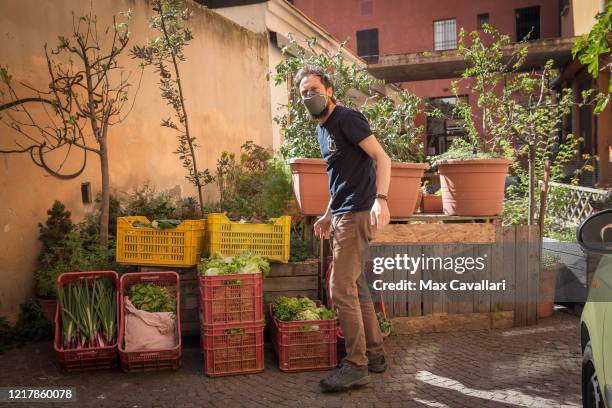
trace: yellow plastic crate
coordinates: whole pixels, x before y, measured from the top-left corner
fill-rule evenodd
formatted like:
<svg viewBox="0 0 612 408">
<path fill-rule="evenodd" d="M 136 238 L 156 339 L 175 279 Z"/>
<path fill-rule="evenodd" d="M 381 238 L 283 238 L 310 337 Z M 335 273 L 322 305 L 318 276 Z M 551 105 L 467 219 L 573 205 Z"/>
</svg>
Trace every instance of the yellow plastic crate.
<svg viewBox="0 0 612 408">
<path fill-rule="evenodd" d="M 140 227 L 133 227 L 132 222 L 137 221 L 144 223 L 149 223 L 148 217 L 140 216 L 117 217 L 117 235 L 116 258 L 118 263 L 132 265 L 179 266 L 190 267 L 199 263 L 201 254 L 204 249 L 204 245 L 206 225 L 206 220 L 184 220 L 180 225 L 173 229 L 159 230 L 154 228 Z"/>
<path fill-rule="evenodd" d="M 290 256 L 290 242 L 291 216 L 284 216 L 270 219 L 274 223 L 251 224 L 247 223 L 243 224 L 231 222 L 224 213 L 210 213 L 207 219 L 206 247 L 209 254 L 219 252 L 225 256 L 231 256 L 245 250 L 250 251 L 267 259 L 287 263 Z"/>
</svg>

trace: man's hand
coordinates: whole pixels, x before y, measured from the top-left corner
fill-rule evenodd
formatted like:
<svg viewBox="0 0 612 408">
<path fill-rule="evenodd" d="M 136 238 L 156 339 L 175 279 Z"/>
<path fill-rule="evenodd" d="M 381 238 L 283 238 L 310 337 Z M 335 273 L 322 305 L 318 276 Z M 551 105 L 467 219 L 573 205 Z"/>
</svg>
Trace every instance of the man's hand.
<svg viewBox="0 0 612 408">
<path fill-rule="evenodd" d="M 332 217 L 330 213 L 326 212 L 324 215 L 318 218 L 314 225 L 314 231 L 316 236 L 320 238 L 329 238 Z"/>
<path fill-rule="evenodd" d="M 383 199 L 377 198 L 370 212 L 371 225 L 376 226 L 378 228 L 382 227 L 388 224 L 390 220 L 390 215 L 387 203 L 387 201 Z"/>
</svg>

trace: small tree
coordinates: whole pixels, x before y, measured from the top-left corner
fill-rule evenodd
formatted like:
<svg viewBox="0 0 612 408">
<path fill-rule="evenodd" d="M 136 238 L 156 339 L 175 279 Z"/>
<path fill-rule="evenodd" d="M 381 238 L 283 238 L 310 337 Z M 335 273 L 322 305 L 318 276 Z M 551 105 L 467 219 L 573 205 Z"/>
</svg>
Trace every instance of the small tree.
<svg viewBox="0 0 612 408">
<path fill-rule="evenodd" d="M 558 180 L 565 177 L 564 168 L 576 155 L 580 139 L 568 134 L 561 140 L 561 130 L 563 117 L 571 112 L 573 102 L 571 89 L 564 89 L 560 92 L 550 88 L 550 84 L 557 74 L 553 69 L 553 61 L 549 60 L 540 73 L 522 73 L 515 76 L 511 79 L 505 92 L 509 92 L 507 104 L 506 115 L 501 117 L 502 123 L 510 129 L 513 142 L 517 147 L 517 156 L 527 158 L 528 167 L 526 176 L 519 163 L 515 163 L 515 173 L 519 179 L 519 186 L 527 182 L 528 212 L 527 221 L 528 225 L 534 225 L 537 211 L 538 181 L 544 179 L 545 165 L 546 161 L 550 161 L 551 165 L 550 173 L 551 179 Z M 513 94 L 518 98 L 512 99 Z M 539 221 L 544 224 L 544 219 Z"/>
<path fill-rule="evenodd" d="M 159 84 L 162 98 L 174 111 L 175 120 L 169 118 L 162 121 L 161 126 L 177 131 L 178 147 L 174 153 L 178 155 L 188 173 L 186 177 L 197 189 L 201 215 L 204 215 L 204 208 L 203 187 L 212 182 L 213 178 L 208 169 L 200 171 L 197 164 L 196 153 L 196 139 L 192 134 L 190 129 L 183 86 L 178 64 L 185 60 L 184 50 L 193 36 L 191 30 L 183 24 L 191 17 L 192 13 L 184 4 L 182 0 L 154 0 L 151 5 L 155 15 L 149 19 L 151 27 L 162 34 L 151 40 L 145 46 L 134 46 L 132 50 L 132 56 L 141 60 L 143 67 L 151 65 L 155 67 L 155 72 L 160 75 Z"/>
<path fill-rule="evenodd" d="M 510 141 L 512 131 L 499 120 L 503 116 L 513 92 L 506 88 L 510 77 L 518 72 L 524 61 L 527 51 L 526 47 L 515 48 L 509 56 L 504 55 L 504 47 L 509 46 L 511 41 L 509 36 L 501 34 L 486 24 L 483 30 L 489 41 L 481 39 L 480 31 L 474 31 L 469 34 L 470 44 L 466 39 L 465 31 L 461 29 L 459 35 L 459 52 L 463 57 L 467 66 L 461 76 L 461 80 L 451 82 L 451 88 L 457 100 L 451 112 L 464 123 L 467 139 L 455 138 L 447 152 L 438 156 L 429 157 L 432 162 L 442 159 L 460 159 L 498 157 L 513 157 L 514 153 Z M 460 97 L 466 90 L 475 103 L 476 109 L 473 108 L 469 101 Z M 442 115 L 438 109 L 428 113 L 432 116 Z"/>
<path fill-rule="evenodd" d="M 465 159 L 485 157 L 506 157 L 518 159 L 513 163 L 513 171 L 517 179 L 517 185 L 509 189 L 511 200 L 518 201 L 527 198 L 527 224 L 534 225 L 537 211 L 537 181 L 544 178 L 544 167 L 547 160 L 552 161 L 551 175 L 554 180 L 564 176 L 563 169 L 575 156 L 579 140 L 570 134 L 561 139 L 560 135 L 563 116 L 570 113 L 573 103 L 571 90 L 567 89 L 558 92 L 550 86 L 556 72 L 553 68 L 553 61 L 548 61 L 540 71 L 525 71 L 524 63 L 529 51 L 524 41 L 512 46 L 510 36 L 502 34 L 490 26 L 484 25 L 484 39 L 479 31 L 471 31 L 469 45 L 461 29 L 459 50 L 467 64 L 460 81 L 454 81 L 451 87 L 458 101 L 453 112 L 464 121 L 468 139 L 455 138 L 449 151 L 430 159 L 458 158 Z M 466 101 L 459 98 L 461 81 L 468 81 L 466 88 L 475 99 L 476 110 Z M 521 157 L 526 159 L 527 169 L 522 168 Z"/>
<path fill-rule="evenodd" d="M 108 244 L 108 235 L 110 188 L 108 143 L 109 128 L 122 122 L 131 111 L 135 94 L 130 106 L 130 73 L 125 71 L 118 61 L 129 42 L 128 22 L 132 12 L 121 13 L 125 20 L 119 24 L 113 17 L 113 25 L 103 32 L 111 37 L 99 36 L 96 17 L 90 12 L 84 16 L 76 18 L 74 14 L 72 32 L 68 37 L 60 36 L 58 46 L 50 50 L 45 43 L 44 49 L 49 78 L 48 90 L 41 90 L 22 82 L 17 83 L 34 94 L 28 98 L 19 96 L 12 76 L 6 67 L 0 67 L 0 79 L 5 88 L 0 94 L 0 121 L 22 138 L 14 140 L 15 147 L 0 149 L 0 153 L 19 154 L 28 154 L 34 163 L 55 177 L 62 179 L 71 179 L 81 174 L 86 165 L 87 152 L 95 154 L 100 158 L 102 192 L 100 226 L 100 244 L 105 248 Z M 62 169 L 69 156 L 74 157 L 73 151 L 83 151 L 82 165 L 78 171 L 67 173 Z M 54 152 L 65 154 L 64 159 L 56 166 L 51 166 L 49 158 Z M 29 106 L 37 102 L 46 115 L 46 120 L 41 119 Z"/>
<path fill-rule="evenodd" d="M 334 98 L 343 105 L 359 109 L 369 121 L 373 132 L 393 161 L 415 161 L 422 162 L 425 158 L 421 138 L 424 126 L 415 126 L 414 121 L 420 105 L 420 99 L 406 90 L 398 89 L 395 100 L 388 96 L 379 94 L 374 88 L 384 85 L 383 81 L 376 79 L 368 73 L 365 67 L 355 62 L 350 63 L 345 60 L 344 43 L 337 49 L 332 52 L 320 52 L 316 50 L 316 37 L 308 39 L 303 46 L 293 36 L 289 35 L 289 44 L 283 47 L 282 52 L 286 59 L 276 65 L 272 77 L 276 85 L 289 82 L 298 70 L 307 65 L 319 67 L 325 70 L 332 78 L 334 89 Z M 316 122 L 308 112 L 301 101 L 301 96 L 291 83 L 285 114 L 276 116 L 274 120 L 281 125 L 284 135 L 284 142 L 280 149 L 284 158 L 297 157 L 320 158 L 320 152 L 315 132 Z M 351 90 L 362 92 L 369 96 L 361 107 L 348 95 Z"/>
</svg>

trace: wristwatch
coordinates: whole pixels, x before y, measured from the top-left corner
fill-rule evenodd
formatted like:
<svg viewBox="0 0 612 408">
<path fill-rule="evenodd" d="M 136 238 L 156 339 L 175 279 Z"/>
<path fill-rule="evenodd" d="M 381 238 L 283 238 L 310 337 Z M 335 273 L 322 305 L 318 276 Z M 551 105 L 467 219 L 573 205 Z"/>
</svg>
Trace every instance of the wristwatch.
<svg viewBox="0 0 612 408">
<path fill-rule="evenodd" d="M 378 193 L 376 195 L 377 200 L 379 198 L 385 200 L 386 202 L 388 198 L 386 194 Z"/>
</svg>

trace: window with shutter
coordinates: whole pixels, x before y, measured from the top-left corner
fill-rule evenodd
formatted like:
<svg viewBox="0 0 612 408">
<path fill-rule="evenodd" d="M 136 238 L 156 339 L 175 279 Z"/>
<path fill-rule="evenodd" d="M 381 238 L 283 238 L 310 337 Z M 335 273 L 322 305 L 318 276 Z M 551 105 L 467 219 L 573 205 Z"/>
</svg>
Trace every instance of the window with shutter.
<svg viewBox="0 0 612 408">
<path fill-rule="evenodd" d="M 434 50 L 439 51 L 443 50 L 456 49 L 457 47 L 457 30 L 456 19 L 447 19 L 445 20 L 434 21 Z"/>
</svg>

